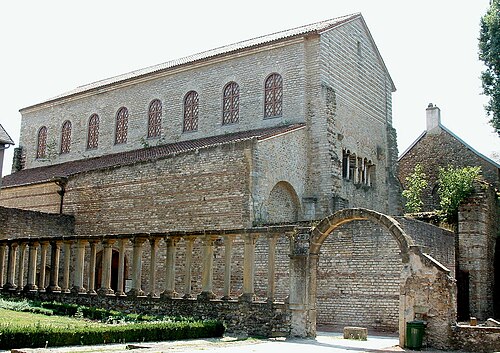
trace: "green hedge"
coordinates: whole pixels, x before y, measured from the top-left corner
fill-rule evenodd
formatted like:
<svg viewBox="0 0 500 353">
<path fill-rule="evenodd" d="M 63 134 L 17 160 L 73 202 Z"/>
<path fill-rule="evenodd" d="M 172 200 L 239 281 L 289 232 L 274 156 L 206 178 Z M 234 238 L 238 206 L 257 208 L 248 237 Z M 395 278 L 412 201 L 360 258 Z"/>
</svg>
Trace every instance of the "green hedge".
<svg viewBox="0 0 500 353">
<path fill-rule="evenodd" d="M 27 348 L 48 347 L 78 345 L 93 345 L 97 344 L 173 340 L 212 337 L 222 337 L 225 328 L 221 322 L 210 320 L 191 322 L 186 321 L 172 322 L 140 323 L 102 326 L 94 327 L 64 328 L 45 326 L 28 326 L 0 325 L 0 349 Z"/>
</svg>

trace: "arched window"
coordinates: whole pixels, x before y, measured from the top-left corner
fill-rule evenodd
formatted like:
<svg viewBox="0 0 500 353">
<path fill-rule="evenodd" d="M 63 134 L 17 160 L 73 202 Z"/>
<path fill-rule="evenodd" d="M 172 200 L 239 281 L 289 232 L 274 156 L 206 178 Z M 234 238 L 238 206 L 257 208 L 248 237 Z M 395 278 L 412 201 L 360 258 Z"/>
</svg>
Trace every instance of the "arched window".
<svg viewBox="0 0 500 353">
<path fill-rule="evenodd" d="M 98 147 L 99 125 L 99 116 L 96 114 L 94 114 L 90 116 L 88 126 L 88 134 L 87 145 L 87 149 L 95 149 Z"/>
<path fill-rule="evenodd" d="M 38 133 L 37 144 L 37 149 L 36 158 L 44 158 L 46 157 L 47 143 L 47 126 L 43 126 L 39 129 Z"/>
<path fill-rule="evenodd" d="M 198 118 L 199 106 L 198 108 L 199 100 L 198 95 L 196 91 L 191 91 L 186 94 L 184 101 L 184 115 L 183 132 L 194 131 L 198 130 Z"/>
<path fill-rule="evenodd" d="M 274 117 L 282 116 L 283 83 L 281 75 L 274 73 L 269 75 L 265 82 L 265 97 L 264 118 Z"/>
<path fill-rule="evenodd" d="M 151 102 L 149 106 L 148 121 L 148 138 L 160 137 L 161 132 L 161 126 L 162 108 L 162 104 L 160 100 L 156 99 Z"/>
<path fill-rule="evenodd" d="M 61 133 L 61 140 L 60 153 L 62 154 L 69 153 L 70 151 L 71 137 L 71 132 L 72 126 L 71 121 L 67 120 L 63 123 Z"/>
<path fill-rule="evenodd" d="M 115 144 L 122 144 L 127 142 L 128 122 L 128 115 L 129 117 L 128 109 L 124 107 L 123 107 L 118 110 L 116 117 L 115 141 Z"/>
<path fill-rule="evenodd" d="M 235 82 L 230 82 L 224 87 L 223 94 L 223 125 L 228 124 L 234 123 L 238 122 L 239 118 L 239 85 Z"/>
</svg>

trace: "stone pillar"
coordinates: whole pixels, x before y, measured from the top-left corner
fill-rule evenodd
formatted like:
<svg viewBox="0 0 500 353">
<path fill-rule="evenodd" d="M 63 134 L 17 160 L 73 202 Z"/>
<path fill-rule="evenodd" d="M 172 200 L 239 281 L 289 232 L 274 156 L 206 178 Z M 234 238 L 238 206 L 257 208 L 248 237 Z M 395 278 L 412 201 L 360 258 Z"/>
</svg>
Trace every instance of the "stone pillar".
<svg viewBox="0 0 500 353">
<path fill-rule="evenodd" d="M 153 238 L 151 239 L 150 240 L 150 260 L 149 283 L 149 290 L 148 297 L 155 298 L 153 297 L 158 297 L 158 296 L 156 292 L 156 270 L 157 254 L 159 239 L 157 238 Z"/>
<path fill-rule="evenodd" d="M 184 240 L 186 240 L 185 253 L 186 251 L 185 270 L 184 295 L 183 298 L 188 299 L 192 297 L 191 292 L 191 276 L 192 260 L 193 248 L 194 242 L 196 238 L 194 237 L 188 237 Z"/>
<path fill-rule="evenodd" d="M 133 239 L 133 253 L 132 276 L 132 287 L 127 294 L 133 296 L 144 296 L 144 292 L 141 288 L 142 270 L 142 260 L 143 244 L 147 238 L 141 237 L 137 237 Z"/>
<path fill-rule="evenodd" d="M 0 243 L 0 290 L 4 289 L 3 288 L 5 277 L 5 261 L 6 249 L 6 245 L 2 243 L 1 245 Z"/>
<path fill-rule="evenodd" d="M 95 240 L 91 240 L 93 241 L 90 241 L 90 250 L 89 269 L 88 288 L 88 292 L 86 292 L 90 295 L 96 295 L 97 293 L 95 289 L 96 278 L 96 263 L 97 247 L 97 243 L 99 243 Z"/>
<path fill-rule="evenodd" d="M 231 300 L 231 269 L 232 251 L 234 236 L 230 235 L 224 235 L 225 257 L 225 264 L 224 281 L 223 300 Z"/>
<path fill-rule="evenodd" d="M 24 286 L 24 273 L 25 268 L 24 264 L 25 262 L 26 248 L 27 244 L 22 242 L 19 246 L 18 270 L 17 286 L 17 290 L 22 290 Z"/>
<path fill-rule="evenodd" d="M 165 279 L 166 287 L 165 291 L 162 294 L 163 297 L 168 298 L 174 298 L 178 295 L 175 291 L 175 275 L 176 245 L 179 238 L 173 237 L 167 237 L 165 239 L 167 247 L 166 258 L 166 281 Z"/>
<path fill-rule="evenodd" d="M 48 292 L 60 292 L 62 288 L 58 285 L 60 254 L 62 241 L 55 241 L 51 243 L 51 264 L 50 281 L 49 286 L 47 289 Z"/>
<path fill-rule="evenodd" d="M 64 252 L 63 273 L 63 277 L 62 290 L 61 288 L 62 293 L 70 293 L 70 272 L 71 250 L 71 241 L 64 241 Z"/>
<path fill-rule="evenodd" d="M 302 337 L 308 337 L 308 310 L 307 301 L 308 297 L 307 288 L 307 273 L 308 269 L 307 256 L 301 255 L 292 255 L 290 257 L 290 283 L 289 306 L 291 314 L 291 336 Z"/>
<path fill-rule="evenodd" d="M 255 246 L 258 236 L 254 234 L 245 234 L 244 237 L 244 250 L 243 273 L 243 294 L 239 298 L 240 301 L 246 301 L 251 302 L 254 298 L 254 286 L 255 264 Z"/>
<path fill-rule="evenodd" d="M 114 239 L 105 239 L 103 241 L 102 264 L 101 288 L 99 288 L 98 293 L 101 295 L 114 295 L 114 291 L 111 287 L 111 278 L 112 256 L 112 247 L 115 241 Z"/>
<path fill-rule="evenodd" d="M 46 266 L 47 268 L 46 262 L 49 243 L 49 242 L 45 241 L 43 241 L 39 244 L 41 244 L 40 255 L 40 269 L 39 273 L 38 290 L 41 292 L 45 292 L 46 287 L 46 283 L 45 279 L 46 275 Z"/>
<path fill-rule="evenodd" d="M 197 296 L 198 300 L 207 300 L 214 299 L 215 295 L 212 290 L 213 286 L 213 252 L 214 242 L 216 238 L 212 236 L 206 236 L 202 241 L 203 250 L 202 253 L 203 258 L 202 281 L 202 292 Z"/>
<path fill-rule="evenodd" d="M 268 239 L 268 277 L 267 300 L 269 302 L 273 302 L 275 298 L 275 271 L 276 265 L 275 261 L 276 257 L 276 247 L 278 235 L 271 235 Z"/>
<path fill-rule="evenodd" d="M 119 250 L 118 276 L 117 283 L 117 290 L 115 294 L 117 296 L 126 296 L 124 289 L 124 285 L 125 265 L 125 248 L 126 242 L 129 240 L 125 239 L 120 239 L 118 244 Z"/>
<path fill-rule="evenodd" d="M 7 282 L 4 284 L 3 289 L 6 290 L 15 290 L 16 288 L 15 280 L 16 264 L 16 257 L 18 245 L 17 243 L 9 243 L 8 246 L 9 251 L 9 255 L 7 265 Z"/>
<path fill-rule="evenodd" d="M 39 243 L 35 241 L 29 243 L 28 267 L 28 276 L 26 286 L 24 287 L 24 291 L 37 291 L 36 277 L 37 254 Z"/>
<path fill-rule="evenodd" d="M 87 240 L 78 240 L 75 247 L 76 249 L 76 260 L 74 274 L 74 281 L 72 291 L 74 293 L 81 294 L 85 294 L 86 290 L 84 287 L 84 275 L 85 253 L 85 249 L 88 242 Z"/>
</svg>

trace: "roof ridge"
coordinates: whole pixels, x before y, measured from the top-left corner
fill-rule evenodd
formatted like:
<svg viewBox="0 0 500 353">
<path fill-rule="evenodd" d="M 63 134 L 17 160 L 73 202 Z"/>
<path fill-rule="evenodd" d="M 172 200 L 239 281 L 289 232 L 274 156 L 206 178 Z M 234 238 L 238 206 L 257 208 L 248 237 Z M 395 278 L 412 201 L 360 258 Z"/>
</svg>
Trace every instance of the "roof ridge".
<svg viewBox="0 0 500 353">
<path fill-rule="evenodd" d="M 3 127 L 0 123 L 0 144 L 16 145 L 15 144 L 13 140 L 8 133 Z"/>
</svg>

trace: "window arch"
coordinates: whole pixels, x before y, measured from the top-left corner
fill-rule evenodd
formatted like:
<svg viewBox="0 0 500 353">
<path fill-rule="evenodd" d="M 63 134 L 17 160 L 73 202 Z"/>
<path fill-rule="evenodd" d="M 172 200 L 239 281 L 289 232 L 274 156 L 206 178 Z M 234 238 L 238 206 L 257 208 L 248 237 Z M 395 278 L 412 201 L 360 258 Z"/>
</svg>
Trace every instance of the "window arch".
<svg viewBox="0 0 500 353">
<path fill-rule="evenodd" d="M 61 131 L 61 137 L 60 154 L 65 154 L 70 152 L 71 138 L 71 132 L 72 126 L 71 121 L 67 120 L 63 123 Z"/>
<path fill-rule="evenodd" d="M 222 124 L 224 125 L 238 122 L 239 118 L 239 86 L 236 82 L 232 81 L 225 85 L 223 92 L 223 120 Z"/>
<path fill-rule="evenodd" d="M 47 126 L 43 126 L 39 129 L 37 139 L 37 149 L 36 158 L 44 158 L 46 157 L 47 143 Z"/>
<path fill-rule="evenodd" d="M 148 113 L 148 138 L 160 137 L 161 132 L 161 126 L 162 108 L 162 104 L 159 99 L 155 99 L 150 103 Z"/>
<path fill-rule="evenodd" d="M 96 114 L 92 114 L 89 119 L 88 128 L 87 149 L 95 149 L 98 147 L 99 125 L 99 116 Z"/>
<path fill-rule="evenodd" d="M 115 141 L 115 145 L 118 144 L 122 144 L 127 142 L 128 124 L 128 119 L 129 113 L 127 108 L 125 107 L 121 107 L 118 111 L 116 117 Z"/>
<path fill-rule="evenodd" d="M 282 116 L 283 83 L 282 78 L 278 73 L 273 73 L 266 78 L 265 85 L 265 97 L 264 118 L 274 117 Z"/>
<path fill-rule="evenodd" d="M 198 130 L 198 125 L 199 99 L 197 91 L 189 91 L 186 95 L 184 99 L 184 113 L 183 132 L 194 131 Z"/>
</svg>

